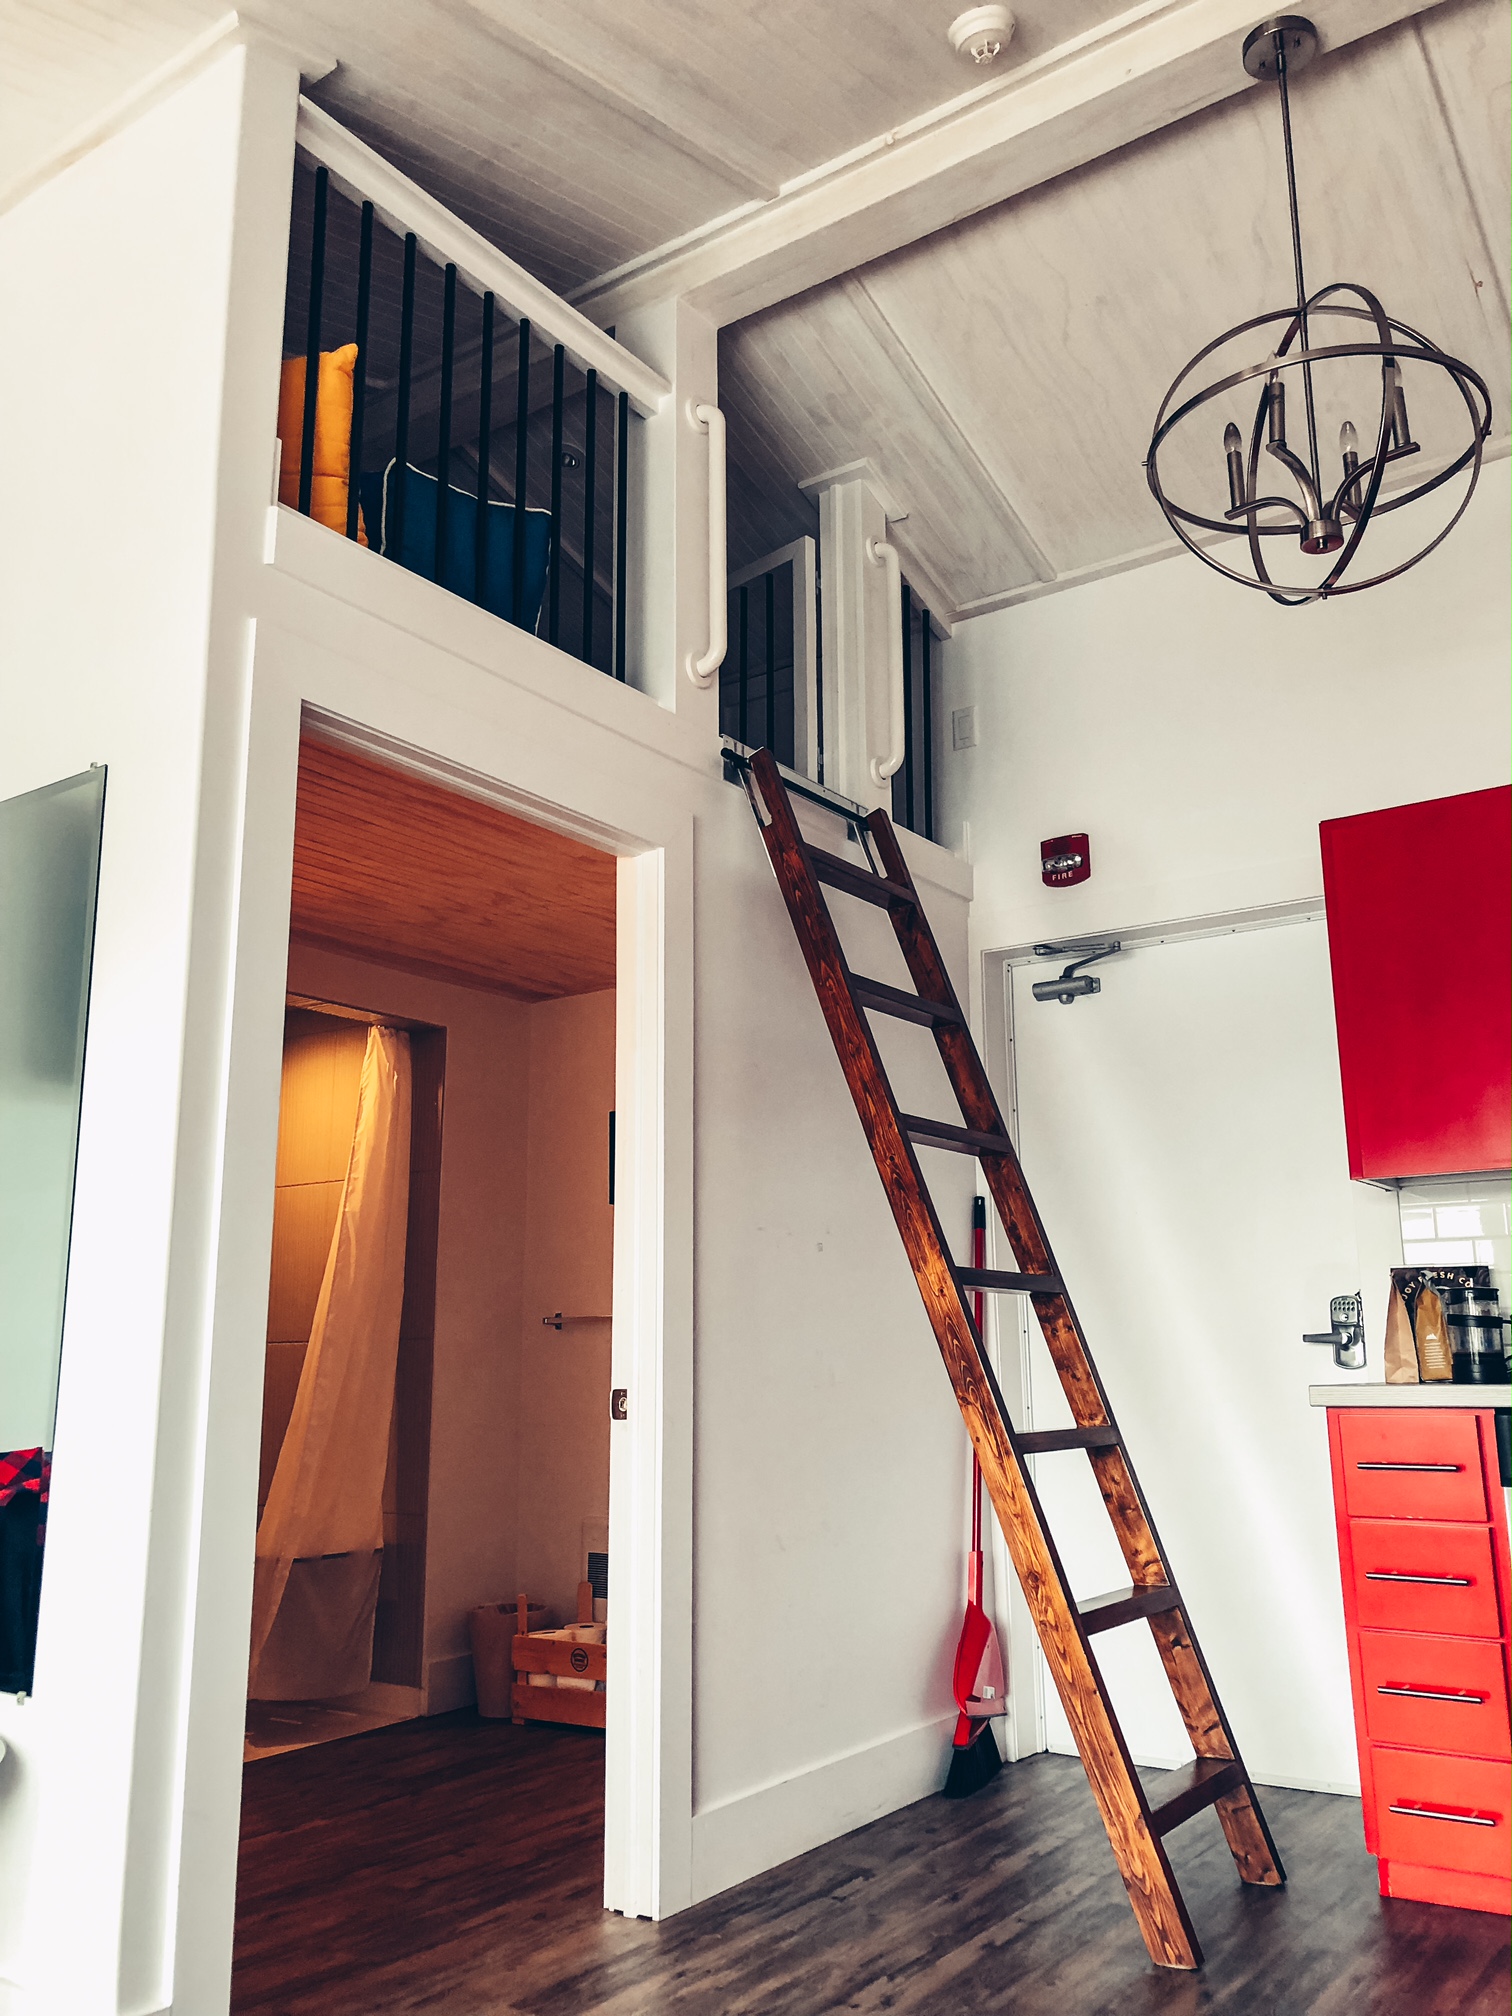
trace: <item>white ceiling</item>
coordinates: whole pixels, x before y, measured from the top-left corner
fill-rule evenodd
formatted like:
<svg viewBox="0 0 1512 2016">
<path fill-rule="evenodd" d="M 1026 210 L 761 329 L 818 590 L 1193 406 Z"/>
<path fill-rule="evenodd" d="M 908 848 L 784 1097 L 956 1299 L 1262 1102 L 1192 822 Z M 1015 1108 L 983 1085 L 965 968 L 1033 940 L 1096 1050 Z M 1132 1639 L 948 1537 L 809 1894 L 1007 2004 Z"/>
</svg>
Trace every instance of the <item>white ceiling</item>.
<svg viewBox="0 0 1512 2016">
<path fill-rule="evenodd" d="M 739 565 L 815 526 L 815 510 L 797 486 L 806 477 L 868 457 L 906 519 L 894 536 L 955 613 L 997 604 L 1048 583 L 1098 573 L 1167 542 L 1167 527 L 1146 486 L 1142 464 L 1157 406 L 1182 363 L 1224 329 L 1291 298 L 1292 274 L 1275 91 L 1256 89 L 728 329 L 721 336 L 721 388 L 739 477 L 732 500 L 732 557 Z M 1508 11 L 1503 0 L 1457 0 L 1319 60 L 1293 87 L 1293 117 L 1308 285 L 1357 279 L 1380 295 L 1388 310 L 1479 370 L 1492 388 L 1496 434 L 1507 433 Z M 1221 483 L 1223 414 L 1211 426 L 1211 473 Z"/>
<path fill-rule="evenodd" d="M 1163 545 L 1165 530 L 1140 469 L 1154 409 L 1179 363 L 1226 325 L 1285 300 L 1291 282 L 1274 95 L 1249 88 L 1220 103 L 1175 73 L 1163 107 L 1119 122 L 1091 109 L 1078 167 L 910 244 L 935 218 L 887 239 L 903 248 L 734 324 L 721 335 L 721 397 L 731 421 L 733 564 L 814 527 L 801 479 L 867 457 L 908 516 L 896 534 L 929 596 L 948 616 L 1100 572 Z M 778 193 L 856 148 L 874 160 L 894 129 L 927 126 L 949 101 L 1005 93 L 1080 35 L 1105 41 L 1215 15 L 1216 1 L 1025 0 L 1006 64 L 983 81 L 949 52 L 944 33 L 956 0 L 503 0 L 255 0 L 257 20 L 301 49 L 338 62 L 311 95 L 557 290 L 614 299 L 613 272 L 632 261 L 648 272 L 682 239 L 735 212 L 759 221 Z M 1508 16 L 1504 0 L 1446 0 L 1416 18 L 1325 55 L 1294 89 L 1308 277 L 1357 279 L 1488 377 L 1504 433 L 1507 378 Z M 0 0 L 0 190 L 11 186 L 224 14 L 224 0 Z"/>
<path fill-rule="evenodd" d="M 552 286 L 563 293 L 744 204 L 981 82 L 947 45 L 951 0 L 583 0 L 283 0 L 257 0 L 244 12 L 300 50 L 338 62 L 310 95 Z M 225 0 L 0 0 L 0 191 L 226 13 Z M 1119 0 L 1024 0 L 1009 55 L 1014 66 L 1120 12 Z"/>
</svg>

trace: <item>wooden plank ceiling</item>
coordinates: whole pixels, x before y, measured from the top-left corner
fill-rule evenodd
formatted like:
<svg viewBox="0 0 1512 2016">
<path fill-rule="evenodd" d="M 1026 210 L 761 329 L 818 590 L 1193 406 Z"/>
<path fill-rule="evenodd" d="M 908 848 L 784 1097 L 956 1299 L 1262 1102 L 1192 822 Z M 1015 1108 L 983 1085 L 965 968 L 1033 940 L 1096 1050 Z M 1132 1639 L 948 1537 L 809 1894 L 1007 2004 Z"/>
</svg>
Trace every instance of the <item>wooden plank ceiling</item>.
<svg viewBox="0 0 1512 2016">
<path fill-rule="evenodd" d="M 1169 541 L 1142 470 L 1155 410 L 1178 369 L 1221 330 L 1289 299 L 1292 277 L 1276 94 L 1254 90 L 721 332 L 721 398 L 731 426 L 731 565 L 741 565 L 817 526 L 803 479 L 869 457 L 906 519 L 893 529 L 897 544 L 963 615 L 1109 570 Z M 1508 11 L 1503 0 L 1460 0 L 1320 58 L 1292 90 L 1308 286 L 1346 278 L 1369 285 L 1394 314 L 1479 370 L 1492 388 L 1497 434 L 1507 434 Z M 1453 388 L 1413 382 L 1407 393 L 1428 441 L 1440 416 L 1454 439 Z M 1189 472 L 1223 509 L 1222 411 L 1201 434 L 1208 458 Z M 1342 409 L 1319 427 L 1329 452 L 1336 437 Z"/>
<path fill-rule="evenodd" d="M 258 0 L 256 21 L 300 50 L 336 59 L 337 67 L 310 95 L 559 292 L 587 282 L 752 200 L 774 196 L 784 182 L 970 89 L 978 80 L 945 40 L 955 0 L 765 0 L 757 7 L 735 0 L 542 0 Z M 0 191 L 226 13 L 222 0 L 29 0 L 18 10 L 0 9 Z M 1123 11 L 1122 0 L 1020 0 L 1012 53 L 1016 65 Z"/>
<path fill-rule="evenodd" d="M 532 1001 L 611 989 L 615 984 L 615 860 L 582 843 L 308 735 L 301 741 L 292 891 L 291 938 L 436 977 Z"/>
</svg>

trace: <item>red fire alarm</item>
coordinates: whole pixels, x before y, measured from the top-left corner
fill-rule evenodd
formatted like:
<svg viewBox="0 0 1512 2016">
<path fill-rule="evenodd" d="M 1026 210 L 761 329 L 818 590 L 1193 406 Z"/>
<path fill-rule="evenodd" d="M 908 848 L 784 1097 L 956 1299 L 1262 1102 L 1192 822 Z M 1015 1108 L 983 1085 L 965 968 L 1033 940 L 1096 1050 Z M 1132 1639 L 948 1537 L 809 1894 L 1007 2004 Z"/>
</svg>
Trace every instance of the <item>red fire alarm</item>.
<svg viewBox="0 0 1512 2016">
<path fill-rule="evenodd" d="M 1059 836 L 1041 841 L 1042 882 L 1051 887 L 1071 886 L 1086 881 L 1090 875 L 1090 858 L 1088 837 L 1084 832 Z"/>
</svg>

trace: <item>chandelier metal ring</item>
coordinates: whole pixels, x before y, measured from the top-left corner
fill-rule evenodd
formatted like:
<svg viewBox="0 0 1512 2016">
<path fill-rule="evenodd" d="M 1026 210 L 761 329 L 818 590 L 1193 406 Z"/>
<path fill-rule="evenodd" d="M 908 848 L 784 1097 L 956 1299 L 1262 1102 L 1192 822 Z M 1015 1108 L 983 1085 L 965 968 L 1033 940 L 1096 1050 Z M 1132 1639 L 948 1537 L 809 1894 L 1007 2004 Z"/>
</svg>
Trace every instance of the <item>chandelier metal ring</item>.
<svg viewBox="0 0 1512 2016">
<path fill-rule="evenodd" d="M 1284 16 L 1262 24 L 1245 39 L 1242 61 L 1250 76 L 1277 81 L 1280 96 L 1296 291 L 1295 305 L 1252 316 L 1206 344 L 1177 374 L 1158 410 L 1144 465 L 1151 493 L 1182 544 L 1214 571 L 1290 607 L 1382 584 L 1407 571 L 1439 546 L 1462 517 L 1477 484 L 1493 415 L 1489 390 L 1478 372 L 1387 312 L 1371 290 L 1355 282 L 1335 282 L 1309 295 L 1304 282 L 1287 82 L 1317 51 L 1317 32 L 1302 17 Z M 1263 379 L 1247 445 L 1231 419 L 1222 439 L 1231 506 L 1221 518 L 1175 500 L 1161 479 L 1160 454 L 1179 426 L 1216 399 Z M 1402 368 L 1407 363 L 1445 371 L 1464 402 L 1472 438 L 1458 453 L 1432 461 L 1421 481 L 1382 494 L 1388 467 L 1423 452 L 1409 430 Z M 1340 426 L 1340 480 L 1325 482 L 1319 449 L 1314 370 L 1346 360 L 1377 360 L 1381 371 L 1381 403 L 1374 450 L 1362 459 L 1353 422 Z M 1468 468 L 1470 481 L 1450 519 L 1410 557 L 1360 580 L 1344 580 L 1371 522 L 1431 494 Z M 1263 541 L 1292 536 L 1308 556 L 1336 556 L 1321 580 L 1278 585 L 1265 561 Z M 1283 326 L 1269 355 L 1188 392 L 1197 372 L 1214 353 L 1256 331 Z M 1306 452 L 1293 449 L 1286 435 L 1286 374 L 1300 376 L 1306 424 Z M 1333 317 L 1368 324 L 1375 341 L 1319 343 L 1312 325 Z M 1226 564 L 1195 533 L 1245 539 L 1251 572 Z M 1268 454 L 1288 472 L 1296 494 L 1261 494 L 1261 454 Z"/>
<path fill-rule="evenodd" d="M 1295 309 L 1260 314 L 1218 337 L 1184 367 L 1162 401 L 1145 465 L 1151 491 L 1183 543 L 1210 567 L 1241 584 L 1305 602 L 1375 586 L 1406 571 L 1442 543 L 1466 509 L 1478 478 L 1492 411 L 1489 390 L 1474 367 L 1437 350 L 1407 325 L 1381 315 L 1388 331 L 1386 342 L 1330 345 L 1289 352 L 1286 347 L 1300 327 Z M 1365 482 L 1349 536 L 1325 580 L 1309 589 L 1277 589 L 1258 549 L 1259 538 L 1296 536 L 1307 515 L 1293 499 L 1258 495 L 1260 456 L 1270 410 L 1269 384 L 1258 402 L 1246 459 L 1247 522 L 1240 527 L 1232 510 L 1227 522 L 1181 504 L 1166 493 L 1159 471 L 1159 451 L 1180 424 L 1200 408 L 1249 381 L 1278 379 L 1280 372 L 1347 358 L 1380 358 L 1384 383 L 1375 450 L 1340 485 L 1331 503 L 1341 504 L 1344 492 Z M 1472 439 L 1457 455 L 1408 489 L 1380 497 L 1381 483 L 1391 458 L 1392 400 L 1388 368 L 1399 361 L 1435 364 L 1446 371 L 1466 404 Z M 1352 583 L 1341 580 L 1372 517 L 1387 514 L 1432 493 L 1473 464 L 1472 478 L 1452 517 L 1418 553 L 1393 567 Z M 1204 387 L 1172 410 L 1172 400 L 1211 353 L 1253 329 L 1284 322 L 1288 325 L 1275 352 Z M 1255 577 L 1227 566 L 1187 533 L 1185 527 L 1220 535 L 1247 534 Z M 1335 304 L 1327 312 L 1375 322 L 1371 312 Z M 1294 514 L 1287 522 L 1264 522 L 1258 514 L 1269 507 Z M 1336 283 L 1308 304 L 1345 288 L 1365 294 L 1350 283 Z"/>
</svg>

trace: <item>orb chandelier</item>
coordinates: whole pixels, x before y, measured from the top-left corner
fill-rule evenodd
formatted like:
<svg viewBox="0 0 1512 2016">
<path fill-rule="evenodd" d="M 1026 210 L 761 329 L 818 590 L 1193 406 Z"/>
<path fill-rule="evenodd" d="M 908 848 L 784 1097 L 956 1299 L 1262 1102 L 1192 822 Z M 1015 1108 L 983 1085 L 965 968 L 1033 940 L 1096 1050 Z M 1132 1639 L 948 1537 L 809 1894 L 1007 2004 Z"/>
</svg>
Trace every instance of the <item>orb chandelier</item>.
<svg viewBox="0 0 1512 2016">
<path fill-rule="evenodd" d="M 1318 51 L 1317 30 L 1302 16 L 1267 19 L 1242 45 L 1248 75 L 1278 84 L 1295 280 L 1295 305 L 1255 316 L 1207 344 L 1180 372 L 1160 405 L 1144 467 L 1154 498 L 1186 548 L 1226 578 L 1263 591 L 1285 606 L 1297 606 L 1381 584 L 1425 558 L 1452 531 L 1474 491 L 1491 422 L 1491 398 L 1481 375 L 1387 313 L 1374 293 L 1356 282 L 1334 282 L 1309 296 L 1304 276 L 1287 83 Z M 1402 521 L 1406 536 L 1380 535 L 1379 566 L 1362 578 L 1346 579 L 1370 527 L 1436 492 L 1448 515 Z M 1430 459 L 1414 438 L 1406 404 L 1409 374 L 1416 408 L 1425 409 L 1448 448 Z M 1338 464 L 1327 468 L 1319 445 L 1331 422 L 1337 423 Z M 1226 538 L 1243 541 L 1249 567 L 1232 565 L 1221 555 Z M 1364 452 L 1351 412 L 1373 424 Z M 1318 563 L 1282 565 L 1295 547 Z M 1445 488 L 1468 471 L 1462 495 Z M 1225 418 L 1220 455 L 1216 422 Z"/>
</svg>

